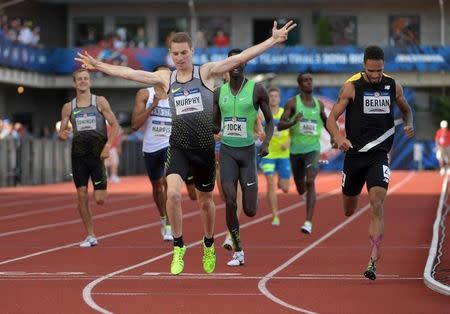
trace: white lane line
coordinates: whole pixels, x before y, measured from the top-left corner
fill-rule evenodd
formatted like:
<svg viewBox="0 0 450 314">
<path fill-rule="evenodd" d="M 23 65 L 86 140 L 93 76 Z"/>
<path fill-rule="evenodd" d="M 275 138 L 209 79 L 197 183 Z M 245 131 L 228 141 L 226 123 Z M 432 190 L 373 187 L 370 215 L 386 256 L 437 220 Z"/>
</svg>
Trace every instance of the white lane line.
<svg viewBox="0 0 450 314">
<path fill-rule="evenodd" d="M 316 313 L 312 311 L 302 308 L 295 306 L 284 301 L 272 294 L 266 286 L 267 282 L 272 279 L 275 275 L 283 270 L 324 241 L 352 222 L 359 217 L 364 213 L 370 208 L 370 204 L 367 204 L 356 212 L 350 217 L 345 220 L 345 221 L 338 225 L 323 236 L 302 250 L 287 261 L 271 272 L 266 275 L 258 284 L 258 289 L 268 298 L 274 302 L 280 305 L 295 311 L 311 314 Z M 388 189 L 388 194 L 390 194 L 408 182 L 415 174 L 415 172 L 409 173 L 407 177 L 406 177 L 389 190 Z"/>
<path fill-rule="evenodd" d="M 100 283 L 115 276 L 134 269 L 141 267 L 159 260 L 172 255 L 172 250 L 166 253 L 152 258 L 144 261 L 140 263 L 115 271 L 98 278 L 84 287 L 82 295 L 83 295 L 83 299 L 89 307 L 101 313 L 108 314 L 113 313 L 100 306 L 96 303 L 92 297 L 92 289 Z M 241 229 L 257 224 L 265 220 L 272 219 L 272 214 L 269 214 L 240 225 Z M 278 211 L 280 215 L 281 214 L 290 211 L 299 207 L 305 204 L 305 200 L 303 200 L 295 204 L 289 206 L 283 209 Z M 317 200 L 328 198 L 341 191 L 340 187 L 329 192 L 322 194 L 317 197 Z M 204 241 L 201 240 L 188 245 L 187 244 L 187 248 L 189 248 L 200 244 Z M 217 238 L 227 234 L 227 231 L 225 231 L 216 235 Z M 171 276 L 179 279 L 184 277 L 182 276 Z M 208 278 L 211 275 L 207 275 Z"/>
<path fill-rule="evenodd" d="M 65 199 L 70 199 L 68 198 L 74 199 L 73 195 L 70 196 L 69 194 L 61 196 L 57 196 L 45 198 L 38 194 L 34 196 L 26 199 L 16 200 L 13 202 L 7 202 L 0 204 L 0 210 L 2 209 L 9 208 L 12 206 L 31 204 L 34 206 L 35 204 L 44 202 L 45 203 L 62 200 Z"/>
<path fill-rule="evenodd" d="M 59 211 L 65 209 L 76 209 L 76 201 L 73 196 L 70 198 L 74 201 L 70 204 L 60 206 L 48 207 L 41 209 L 30 211 L 0 216 L 0 221 L 29 216 L 45 213 Z M 108 199 L 107 203 L 108 205 L 125 200 L 129 200 L 143 198 L 148 198 L 148 195 L 139 195 L 137 196 L 129 197 L 123 196 L 125 197 L 112 197 Z M 95 201 L 90 201 L 88 205 L 95 205 Z"/>
<path fill-rule="evenodd" d="M 0 233 L 0 238 L 3 237 L 30 232 L 47 229 L 64 226 L 80 223 L 83 221 L 79 218 L 75 219 L 51 224 L 47 224 L 33 227 L 16 230 L 2 233 Z M 96 220 L 102 218 L 119 215 L 125 213 L 147 209 L 155 206 L 150 206 L 146 204 L 144 205 L 135 206 L 131 207 L 127 207 L 123 209 L 110 212 L 93 216 L 91 220 Z"/>
<path fill-rule="evenodd" d="M 33 253 L 19 257 L 3 261 L 0 262 L 0 265 L 2 265 L 25 259 L 61 250 L 72 247 L 78 246 L 80 242 L 71 243 L 66 245 L 60 246 L 45 250 Z M 156 226 L 160 227 L 160 221 L 129 228 L 119 231 L 101 236 L 97 236 L 97 240 L 105 239 L 125 234 Z M 200 213 L 197 211 L 196 211 L 183 215 L 187 218 L 198 215 Z M 217 208 L 224 207 L 224 205 L 220 205 L 215 207 Z"/>
</svg>

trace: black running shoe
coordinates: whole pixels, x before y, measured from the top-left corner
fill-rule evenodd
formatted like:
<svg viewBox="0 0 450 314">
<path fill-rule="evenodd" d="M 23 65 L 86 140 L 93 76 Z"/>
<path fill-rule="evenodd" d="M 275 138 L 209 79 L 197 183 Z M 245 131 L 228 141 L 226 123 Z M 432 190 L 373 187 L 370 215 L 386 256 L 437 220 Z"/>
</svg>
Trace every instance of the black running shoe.
<svg viewBox="0 0 450 314">
<path fill-rule="evenodd" d="M 376 261 L 375 261 L 371 258 L 367 268 L 365 272 L 364 271 L 364 276 L 369 279 L 371 280 L 375 280 L 376 278 Z"/>
</svg>

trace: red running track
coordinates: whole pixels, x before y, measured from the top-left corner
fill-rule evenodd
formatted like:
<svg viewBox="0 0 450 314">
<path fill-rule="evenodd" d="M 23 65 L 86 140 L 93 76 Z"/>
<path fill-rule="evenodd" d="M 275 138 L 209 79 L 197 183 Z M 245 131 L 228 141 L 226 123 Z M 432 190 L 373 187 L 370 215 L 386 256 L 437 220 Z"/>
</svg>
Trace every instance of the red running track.
<svg viewBox="0 0 450 314">
<path fill-rule="evenodd" d="M 120 185 L 110 185 L 110 197 L 105 207 L 93 206 L 94 224 L 99 241 L 97 248 L 80 249 L 77 244 L 84 237 L 83 228 L 76 209 L 74 188 L 71 183 L 31 187 L 0 189 L 0 289 L 2 313 L 165 313 L 280 313 L 297 311 L 308 313 L 445 313 L 450 307 L 450 299 L 427 288 L 423 283 L 422 276 L 428 253 L 442 178 L 435 173 L 393 172 L 390 193 L 385 205 L 385 234 L 377 280 L 373 282 L 361 277 L 369 256 L 367 194 L 363 193 L 357 213 L 350 218 L 344 217 L 341 205 L 340 176 L 336 173 L 321 173 L 317 180 L 318 197 L 312 236 L 298 232 L 305 216 L 305 206 L 296 193 L 293 184 L 289 194 L 279 195 L 281 225 L 273 228 L 265 196 L 265 180 L 260 176 L 260 207 L 256 218 L 241 218 L 241 236 L 246 256 L 246 266 L 234 268 L 225 266 L 231 254 L 220 247 L 225 235 L 224 207 L 217 194 L 216 245 L 218 261 L 215 274 L 204 275 L 201 264 L 201 225 L 196 203 L 188 200 L 184 201 L 184 238 L 188 245 L 183 276 L 168 275 L 172 244 L 161 241 L 157 211 L 151 198 L 150 185 L 146 177 L 125 177 Z"/>
</svg>

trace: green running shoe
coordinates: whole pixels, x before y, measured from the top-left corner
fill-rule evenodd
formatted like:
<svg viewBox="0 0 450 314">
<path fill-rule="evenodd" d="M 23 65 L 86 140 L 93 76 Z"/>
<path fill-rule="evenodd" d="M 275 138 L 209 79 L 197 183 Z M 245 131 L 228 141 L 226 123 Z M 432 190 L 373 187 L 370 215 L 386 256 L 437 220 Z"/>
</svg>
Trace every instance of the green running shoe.
<svg viewBox="0 0 450 314">
<path fill-rule="evenodd" d="M 215 253 L 214 244 L 210 247 L 206 247 L 204 243 L 203 245 L 203 259 L 202 257 L 203 268 L 206 273 L 211 273 L 214 271 L 216 264 L 216 257 Z"/>
<path fill-rule="evenodd" d="M 364 272 L 364 276 L 369 279 L 371 280 L 375 280 L 376 278 L 376 260 L 374 260 L 371 258 L 369 263 L 368 264 L 367 270 Z"/>
<path fill-rule="evenodd" d="M 173 253 L 173 258 L 171 264 L 170 270 L 171 274 L 176 275 L 180 274 L 183 271 L 184 267 L 184 263 L 183 259 L 186 252 L 186 245 L 181 248 L 175 245 Z"/>
</svg>

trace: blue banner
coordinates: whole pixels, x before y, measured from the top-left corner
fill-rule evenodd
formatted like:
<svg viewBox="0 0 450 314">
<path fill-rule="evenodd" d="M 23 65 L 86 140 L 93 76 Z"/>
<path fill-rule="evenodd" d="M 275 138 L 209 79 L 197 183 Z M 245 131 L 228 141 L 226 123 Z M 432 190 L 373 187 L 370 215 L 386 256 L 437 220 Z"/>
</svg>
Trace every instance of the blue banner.
<svg viewBox="0 0 450 314">
<path fill-rule="evenodd" d="M 308 71 L 313 73 L 322 72 L 334 73 L 343 72 L 356 72 L 362 70 L 363 56 L 363 48 L 353 47 L 332 47 L 310 48 L 298 46 L 294 47 L 273 48 L 249 62 L 246 68 L 246 72 L 260 72 L 295 73 Z M 0 35 L 0 65 L 44 73 L 69 74 L 75 70 L 78 66 L 74 60 L 77 53 L 85 49 L 80 48 L 36 48 L 14 43 Z M 404 48 L 397 48 L 391 47 L 385 48 L 385 72 L 410 71 L 429 72 L 450 71 L 450 46 L 439 47 L 417 46 L 412 46 Z M 105 49 L 95 47 L 86 49 L 93 56 L 107 62 L 129 66 L 133 68 L 151 71 L 155 66 L 163 64 L 171 64 L 170 57 L 166 48 L 126 48 L 121 50 Z M 218 61 L 227 57 L 228 48 L 206 48 L 204 49 L 196 49 L 193 60 L 196 65 L 211 61 Z"/>
</svg>

